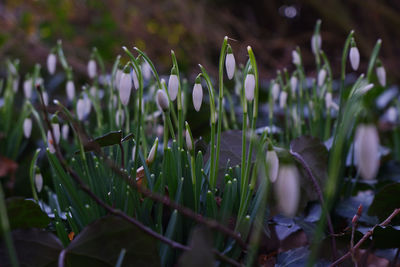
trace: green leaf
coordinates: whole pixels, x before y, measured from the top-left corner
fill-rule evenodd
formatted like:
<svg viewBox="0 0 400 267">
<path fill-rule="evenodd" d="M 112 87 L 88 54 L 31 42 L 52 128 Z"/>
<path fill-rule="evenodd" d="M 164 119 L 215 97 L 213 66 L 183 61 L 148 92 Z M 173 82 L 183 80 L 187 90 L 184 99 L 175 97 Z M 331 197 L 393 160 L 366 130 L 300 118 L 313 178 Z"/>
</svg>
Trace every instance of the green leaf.
<svg viewBox="0 0 400 267">
<path fill-rule="evenodd" d="M 118 217 L 112 216 L 106 216 L 89 225 L 71 242 L 66 251 L 66 260 L 67 266 L 114 266 L 118 259 L 122 249 L 126 249 L 126 253 L 124 257 L 124 266 L 160 266 L 160 262 L 158 253 L 156 240 L 132 224 Z"/>
<path fill-rule="evenodd" d="M 213 246 L 212 241 L 212 236 L 210 232 L 205 228 L 198 227 L 192 231 L 189 243 L 191 250 L 184 252 L 180 258 L 178 264 L 178 266 L 182 267 L 187 266 L 195 267 L 214 266 L 215 262 L 212 250 Z"/>
<path fill-rule="evenodd" d="M 382 221 L 386 219 L 396 208 L 400 207 L 400 183 L 390 184 L 385 186 L 379 191 L 375 195 L 374 199 L 368 211 L 368 215 L 376 215 Z M 396 225 L 400 220 L 397 216 L 392 222 Z"/>
<path fill-rule="evenodd" d="M 37 228 L 32 228 L 30 229 L 19 229 L 12 232 L 13 241 L 17 253 L 20 266 L 29 266 L 42 267 L 57 266 L 59 254 L 63 248 L 61 243 L 57 237 L 51 233 Z M 2 267 L 6 267 L 11 266 L 7 251 L 2 240 L 0 244 L 0 262 Z"/>
<path fill-rule="evenodd" d="M 378 226 L 374 229 L 373 236 L 374 245 L 378 248 L 384 249 L 389 248 L 399 248 L 400 246 L 400 230 L 390 226 L 382 227 Z"/>
<path fill-rule="evenodd" d="M 115 145 L 120 143 L 122 139 L 122 131 L 120 130 L 118 131 L 110 132 L 104 135 L 93 140 L 88 141 L 84 144 L 84 148 L 85 152 L 93 151 L 96 149 L 103 147 Z M 131 137 L 128 135 L 126 138 L 130 139 Z M 74 153 L 77 154 L 80 152 L 79 150 Z"/>
<path fill-rule="evenodd" d="M 22 198 L 10 198 L 6 200 L 7 210 L 8 215 L 11 229 L 24 228 L 45 228 L 50 222 L 50 220 L 45 212 L 43 212 L 39 206 L 33 201 Z"/>
</svg>

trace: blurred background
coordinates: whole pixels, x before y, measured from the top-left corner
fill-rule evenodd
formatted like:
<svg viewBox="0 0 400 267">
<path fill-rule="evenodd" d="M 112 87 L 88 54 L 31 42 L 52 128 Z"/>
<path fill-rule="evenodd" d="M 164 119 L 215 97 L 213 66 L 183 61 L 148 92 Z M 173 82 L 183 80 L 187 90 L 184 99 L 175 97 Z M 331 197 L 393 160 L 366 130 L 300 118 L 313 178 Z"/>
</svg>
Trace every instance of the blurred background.
<svg viewBox="0 0 400 267">
<path fill-rule="evenodd" d="M 389 82 L 397 82 L 399 78 L 400 60 L 400 1 L 396 0 L 323 0 L 286 1 L 278 0 L 250 1 L 226 0 L 188 0 L 184 1 L 140 0 L 78 0 L 74 1 L 66 0 L 2 0 L 0 4 L 0 63 L 6 58 L 20 58 L 22 62 L 22 72 L 31 70 L 37 61 L 44 67 L 47 55 L 58 39 L 62 40 L 66 55 L 76 74 L 86 75 L 86 64 L 93 46 L 97 47 L 110 67 L 117 54 L 123 54 L 121 47 L 125 45 L 130 48 L 136 46 L 146 51 L 162 73 L 169 74 L 171 65 L 170 54 L 171 48 L 176 52 L 181 69 L 189 76 L 198 74 L 197 64 L 201 63 L 215 76 L 217 69 L 220 46 L 225 35 L 235 40 L 230 41 L 238 63 L 246 63 L 246 45 L 252 45 L 261 69 L 261 78 L 272 78 L 277 70 L 291 65 L 291 51 L 298 45 L 301 49 L 306 69 L 314 64 L 310 46 L 310 39 L 317 19 L 322 19 L 321 31 L 323 40 L 322 49 L 326 51 L 332 64 L 338 67 L 345 38 L 351 29 L 355 30 L 356 41 L 361 53 L 361 69 L 366 69 L 367 60 L 377 39 L 383 39 L 381 58 L 387 70 Z"/>
</svg>

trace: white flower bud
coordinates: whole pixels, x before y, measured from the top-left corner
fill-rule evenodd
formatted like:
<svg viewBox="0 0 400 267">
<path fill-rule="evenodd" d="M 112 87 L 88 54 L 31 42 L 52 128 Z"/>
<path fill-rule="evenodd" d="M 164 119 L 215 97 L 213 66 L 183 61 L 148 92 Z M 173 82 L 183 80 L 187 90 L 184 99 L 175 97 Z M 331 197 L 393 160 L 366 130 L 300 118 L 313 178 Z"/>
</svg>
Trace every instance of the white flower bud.
<svg viewBox="0 0 400 267">
<path fill-rule="evenodd" d="M 132 86 L 132 82 L 131 77 L 129 73 L 123 73 L 121 76 L 119 90 L 120 99 L 122 104 L 126 106 L 128 104 L 131 92 Z"/>
<path fill-rule="evenodd" d="M 144 63 L 143 61 L 141 68 L 142 66 L 142 70 L 143 78 L 146 80 L 150 79 L 151 75 L 151 71 L 152 71 L 150 66 L 148 62 L 146 60 Z"/>
<path fill-rule="evenodd" d="M 123 110 L 121 110 L 123 112 L 120 112 L 120 110 L 118 110 L 116 112 L 115 119 L 117 128 L 118 127 L 119 127 L 124 123 L 124 119 L 125 119 Z"/>
<path fill-rule="evenodd" d="M 30 118 L 26 118 L 23 123 L 23 132 L 25 137 L 28 138 L 30 137 L 32 128 L 32 120 Z"/>
<path fill-rule="evenodd" d="M 298 83 L 298 80 L 296 76 L 292 76 L 290 79 L 290 81 L 291 91 L 293 96 L 295 95 Z"/>
<path fill-rule="evenodd" d="M 48 106 L 48 101 L 49 101 L 47 92 L 43 92 L 43 101 L 45 106 Z"/>
<path fill-rule="evenodd" d="M 255 83 L 255 78 L 254 74 L 248 74 L 246 75 L 245 84 L 245 96 L 248 101 L 252 101 L 254 99 Z"/>
<path fill-rule="evenodd" d="M 133 146 L 132 153 L 132 160 L 134 163 L 135 160 L 136 146 Z"/>
<path fill-rule="evenodd" d="M 177 98 L 178 90 L 179 85 L 178 76 L 174 74 L 171 74 L 169 78 L 168 86 L 168 90 L 171 101 L 173 101 Z"/>
<path fill-rule="evenodd" d="M 298 206 L 300 198 L 300 192 L 299 173 L 297 169 L 294 165 L 284 165 L 279 168 L 277 181 L 275 183 L 275 192 L 278 204 L 278 208 L 282 214 L 288 217 L 293 217 L 296 213 Z"/>
<path fill-rule="evenodd" d="M 50 131 L 48 131 L 47 134 L 47 138 L 48 146 L 50 153 L 54 154 L 56 150 L 55 151 L 54 141 L 53 139 Z"/>
<path fill-rule="evenodd" d="M 61 132 L 62 130 L 62 136 L 64 140 L 68 140 L 69 132 L 69 128 L 68 124 L 64 124 L 62 127 Z"/>
<path fill-rule="evenodd" d="M 233 78 L 235 70 L 235 66 L 236 64 L 235 59 L 233 53 L 229 53 L 226 55 L 225 62 L 226 70 L 229 81 L 230 80 Z"/>
<path fill-rule="evenodd" d="M 359 124 L 356 130 L 354 142 L 354 151 L 355 161 L 362 178 L 369 180 L 374 179 L 378 171 L 379 167 L 379 136 L 375 125 L 369 124 Z"/>
<path fill-rule="evenodd" d="M 311 39 L 311 46 L 313 54 L 316 55 L 317 53 L 317 47 L 319 51 L 320 49 L 321 51 L 321 46 L 322 42 L 321 37 L 318 33 L 318 35 L 313 35 Z"/>
<path fill-rule="evenodd" d="M 202 87 L 200 83 L 195 83 L 192 94 L 193 99 L 193 103 L 194 107 L 197 112 L 200 110 L 202 102 L 203 96 L 203 91 Z"/>
<path fill-rule="evenodd" d="M 350 48 L 349 56 L 350 58 L 350 62 L 353 70 L 356 71 L 358 69 L 360 61 L 360 56 L 359 51 L 357 47 L 354 46 Z"/>
<path fill-rule="evenodd" d="M 192 151 L 193 147 L 192 140 L 190 134 L 188 130 L 186 130 L 185 135 L 186 145 L 189 151 Z"/>
<path fill-rule="evenodd" d="M 396 123 L 397 119 L 397 109 L 395 107 L 391 107 L 387 110 L 386 115 L 386 117 L 388 121 L 392 123 Z"/>
<path fill-rule="evenodd" d="M 319 71 L 318 76 L 318 86 L 321 87 L 322 87 L 325 81 L 327 75 L 327 71 L 323 68 Z"/>
<path fill-rule="evenodd" d="M 23 86 L 24 90 L 24 94 L 27 99 L 30 99 L 32 95 L 32 79 L 27 79 L 26 81 L 25 79 Z"/>
<path fill-rule="evenodd" d="M 374 84 L 370 83 L 372 84 L 368 84 L 363 87 L 359 89 L 359 91 L 361 94 L 365 94 L 366 93 L 374 87 Z"/>
<path fill-rule="evenodd" d="M 149 164 L 153 163 L 155 159 L 156 153 L 158 146 L 158 136 L 155 140 L 155 141 L 151 149 L 147 158 L 146 162 Z"/>
<path fill-rule="evenodd" d="M 133 84 L 135 89 L 138 90 L 139 86 L 139 82 L 135 71 L 133 69 L 132 72 L 132 76 Z"/>
<path fill-rule="evenodd" d="M 88 94 L 84 93 L 84 99 L 83 97 L 84 103 L 84 117 L 88 116 L 90 113 L 92 104 L 90 98 L 86 95 Z"/>
<path fill-rule="evenodd" d="M 52 123 L 52 127 L 55 140 L 57 144 L 59 143 L 60 139 L 60 125 L 57 123 Z"/>
<path fill-rule="evenodd" d="M 385 87 L 386 85 L 386 72 L 384 67 L 382 66 L 380 66 L 376 68 L 376 71 L 377 77 L 381 86 Z"/>
<path fill-rule="evenodd" d="M 285 108 L 287 100 L 287 97 L 288 95 L 286 91 L 281 91 L 279 100 L 279 104 L 280 108 L 283 108 L 281 109 Z"/>
<path fill-rule="evenodd" d="M 332 105 L 332 94 L 331 92 L 327 92 L 325 96 L 325 103 L 326 109 L 330 109 L 330 108 Z"/>
<path fill-rule="evenodd" d="M 35 176 L 35 186 L 37 190 L 38 193 L 40 193 L 43 187 L 43 178 L 41 174 L 40 173 L 36 173 Z"/>
<path fill-rule="evenodd" d="M 89 78 L 93 79 L 97 74 L 97 67 L 96 63 L 94 59 L 90 59 L 87 66 L 87 70 Z"/>
<path fill-rule="evenodd" d="M 54 53 L 50 53 L 47 58 L 47 67 L 48 71 L 52 76 L 55 73 L 56 67 L 57 58 L 55 54 Z"/>
<path fill-rule="evenodd" d="M 97 88 L 95 86 L 91 86 L 89 92 L 92 97 L 96 97 L 97 93 Z"/>
<path fill-rule="evenodd" d="M 274 151 L 276 150 L 268 150 L 266 156 L 266 160 L 268 165 L 269 177 L 270 181 L 273 183 L 277 180 L 279 167 L 279 160 L 276 152 Z"/>
<path fill-rule="evenodd" d="M 276 101 L 278 99 L 280 91 L 280 87 L 278 83 L 274 83 L 272 87 L 272 96 L 274 101 Z"/>
<path fill-rule="evenodd" d="M 164 112 L 168 111 L 169 107 L 169 102 L 168 97 L 164 90 L 160 89 L 157 91 L 156 98 L 157 104 L 160 109 Z"/>
<path fill-rule="evenodd" d="M 300 65 L 301 63 L 300 57 L 299 53 L 295 50 L 293 50 L 292 53 L 292 63 L 295 65 Z"/>
<path fill-rule="evenodd" d="M 119 86 L 121 77 L 123 72 L 121 69 L 117 69 L 115 75 L 114 83 L 114 87 L 118 90 L 119 90 Z"/>
<path fill-rule="evenodd" d="M 75 86 L 73 81 L 72 80 L 68 80 L 66 86 L 66 91 L 67 97 L 69 101 L 73 101 L 73 100 L 75 96 Z"/>
<path fill-rule="evenodd" d="M 77 102 L 77 108 L 76 106 L 77 111 L 77 115 L 79 120 L 82 121 L 84 119 L 85 115 L 85 103 L 84 99 L 79 99 Z"/>
</svg>

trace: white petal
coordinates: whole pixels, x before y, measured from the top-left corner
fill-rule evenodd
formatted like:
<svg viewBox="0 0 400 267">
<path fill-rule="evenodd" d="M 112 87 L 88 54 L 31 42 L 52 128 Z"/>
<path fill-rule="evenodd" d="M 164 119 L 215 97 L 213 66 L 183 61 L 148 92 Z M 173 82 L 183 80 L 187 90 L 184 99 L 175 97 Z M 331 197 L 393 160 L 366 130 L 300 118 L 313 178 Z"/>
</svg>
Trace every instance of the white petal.
<svg viewBox="0 0 400 267">
<path fill-rule="evenodd" d="M 330 109 L 330 108 L 332 105 L 332 94 L 331 92 L 327 92 L 325 96 L 325 101 L 326 109 Z"/>
<path fill-rule="evenodd" d="M 45 106 L 48 106 L 48 100 L 49 102 L 48 97 L 48 96 L 47 92 L 43 92 L 43 99 Z"/>
<path fill-rule="evenodd" d="M 278 99 L 280 90 L 280 87 L 278 83 L 274 83 L 274 85 L 272 87 L 272 96 L 274 101 L 276 101 Z"/>
<path fill-rule="evenodd" d="M 115 76 L 114 82 L 114 86 L 118 91 L 119 89 L 120 81 L 123 71 L 119 69 L 117 69 Z"/>
<path fill-rule="evenodd" d="M 195 83 L 193 90 L 192 96 L 193 98 L 193 104 L 196 111 L 199 111 L 201 107 L 203 95 L 203 90 L 201 84 L 197 83 Z"/>
<path fill-rule="evenodd" d="M 351 65 L 353 70 L 356 71 L 358 69 L 360 61 L 360 56 L 359 51 L 357 47 L 351 47 L 350 50 L 349 54 L 350 60 Z"/>
<path fill-rule="evenodd" d="M 188 130 L 186 130 L 185 135 L 186 145 L 189 151 L 191 151 L 193 148 L 192 140 L 191 138 Z"/>
<path fill-rule="evenodd" d="M 245 96 L 248 101 L 252 101 L 254 99 L 255 83 L 255 78 L 253 74 L 247 74 L 245 81 Z"/>
<path fill-rule="evenodd" d="M 143 78 L 146 80 L 150 79 L 151 75 L 151 71 L 152 71 L 150 66 L 148 62 L 146 60 L 144 63 L 143 61 L 142 68 Z"/>
<path fill-rule="evenodd" d="M 169 102 L 168 97 L 164 90 L 159 89 L 157 92 L 156 97 L 157 104 L 161 110 L 165 112 L 166 111 L 169 109 Z"/>
<path fill-rule="evenodd" d="M 387 120 L 392 123 L 396 123 L 397 117 L 397 109 L 395 107 L 391 107 L 387 110 L 386 114 Z"/>
<path fill-rule="evenodd" d="M 88 94 L 84 93 L 84 99 L 83 97 L 84 103 L 84 117 L 88 116 L 90 113 L 92 104 L 90 98 L 86 95 Z"/>
<path fill-rule="evenodd" d="M 50 131 L 47 132 L 47 137 L 49 152 L 53 154 L 54 154 L 56 150 L 55 149 L 54 145 L 54 141 L 53 139 Z"/>
<path fill-rule="evenodd" d="M 313 35 L 311 39 L 311 45 L 313 54 L 317 54 L 317 49 L 316 49 L 318 46 L 318 50 L 321 50 L 321 44 L 322 42 L 321 37 L 318 33 L 318 35 Z"/>
<path fill-rule="evenodd" d="M 296 76 L 292 76 L 290 79 L 290 82 L 292 95 L 295 95 L 298 83 L 298 80 Z"/>
<path fill-rule="evenodd" d="M 295 65 L 300 65 L 301 61 L 300 63 L 300 56 L 296 50 L 293 50 L 292 53 L 292 63 Z"/>
<path fill-rule="evenodd" d="M 84 119 L 85 115 L 85 101 L 83 99 L 79 99 L 77 102 L 77 108 L 76 106 L 77 111 L 77 115 L 79 120 L 82 121 Z"/>
<path fill-rule="evenodd" d="M 96 63 L 94 59 L 90 59 L 92 60 L 89 60 L 87 67 L 88 75 L 92 80 L 97 74 L 97 67 Z"/>
<path fill-rule="evenodd" d="M 24 121 L 23 125 L 23 129 L 24 135 L 26 138 L 29 138 L 31 134 L 32 126 L 32 120 L 30 118 L 26 118 Z"/>
<path fill-rule="evenodd" d="M 149 153 L 147 160 L 148 163 L 150 163 L 154 162 L 157 148 L 158 146 L 158 138 L 156 138 L 154 143 Z"/>
<path fill-rule="evenodd" d="M 57 123 L 52 123 L 52 127 L 54 136 L 55 139 L 57 144 L 59 143 L 60 139 L 60 125 Z"/>
<path fill-rule="evenodd" d="M 235 70 L 235 64 L 236 66 L 235 59 L 233 53 L 228 53 L 226 56 L 225 63 L 227 75 L 229 80 L 231 80 L 233 78 Z"/>
<path fill-rule="evenodd" d="M 279 160 L 275 151 L 273 150 L 269 150 L 267 151 L 266 160 L 268 164 L 269 176 L 270 181 L 273 183 L 277 180 L 279 167 Z"/>
<path fill-rule="evenodd" d="M 355 155 L 355 159 L 357 166 L 362 178 L 367 180 L 374 179 L 378 171 L 379 167 L 379 136 L 377 130 L 375 126 L 371 124 L 369 125 L 361 124 L 357 127 L 356 131 L 354 143 L 355 146 L 354 151 Z"/>
<path fill-rule="evenodd" d="M 62 130 L 62 136 L 64 140 L 68 140 L 69 131 L 69 127 L 68 124 L 64 124 L 62 127 L 61 132 Z"/>
<path fill-rule="evenodd" d="M 119 89 L 119 93 L 121 102 L 123 105 L 127 105 L 129 101 L 130 96 L 132 87 L 132 82 L 131 77 L 129 73 L 123 73 L 121 76 Z"/>
<path fill-rule="evenodd" d="M 326 78 L 327 72 L 324 68 L 320 70 L 318 74 L 318 86 L 321 87 L 322 87 L 322 86 L 324 83 Z"/>
<path fill-rule="evenodd" d="M 285 166 L 280 166 L 278 174 L 278 178 L 274 185 L 275 185 L 275 192 L 278 203 L 278 208 L 282 214 L 288 217 L 292 217 L 296 214 L 299 202 L 300 196 L 300 192 L 299 175 L 298 171 L 296 167 L 292 165 L 283 165 Z"/>
<path fill-rule="evenodd" d="M 23 82 L 25 83 L 23 85 L 24 89 L 24 94 L 27 99 L 30 99 L 32 95 L 32 85 L 33 87 L 32 81 L 33 80 L 29 79 Z"/>
<path fill-rule="evenodd" d="M 376 72 L 379 82 L 381 85 L 381 86 L 385 87 L 386 85 L 386 72 L 384 67 L 382 66 L 376 68 Z"/>
<path fill-rule="evenodd" d="M 133 69 L 131 73 L 132 74 L 133 84 L 135 89 L 138 90 L 139 86 L 139 82 L 135 71 Z"/>
<path fill-rule="evenodd" d="M 125 111 L 121 110 L 122 111 L 120 114 L 120 110 L 117 110 L 115 117 L 117 127 L 120 127 L 124 122 L 125 117 L 124 112 Z"/>
<path fill-rule="evenodd" d="M 73 101 L 73 100 L 75 96 L 75 86 L 73 82 L 74 81 L 69 80 L 66 85 L 66 91 L 67 97 L 69 101 Z"/>
<path fill-rule="evenodd" d="M 171 75 L 170 74 L 168 85 L 168 91 L 171 101 L 174 101 L 176 99 L 178 92 L 179 83 L 177 75 L 173 75 L 175 74 Z"/>
<path fill-rule="evenodd" d="M 35 186 L 37 190 L 38 193 L 40 193 L 43 187 L 43 178 L 41 174 L 40 173 L 36 173 L 38 174 L 35 174 Z"/>
<path fill-rule="evenodd" d="M 279 102 L 280 109 L 281 108 L 283 109 L 286 105 L 287 97 L 288 95 L 286 91 L 281 91 Z"/>
<path fill-rule="evenodd" d="M 50 53 L 47 58 L 47 68 L 49 73 L 53 75 L 55 73 L 56 67 L 56 63 L 57 59 L 55 54 L 51 53 Z"/>
</svg>

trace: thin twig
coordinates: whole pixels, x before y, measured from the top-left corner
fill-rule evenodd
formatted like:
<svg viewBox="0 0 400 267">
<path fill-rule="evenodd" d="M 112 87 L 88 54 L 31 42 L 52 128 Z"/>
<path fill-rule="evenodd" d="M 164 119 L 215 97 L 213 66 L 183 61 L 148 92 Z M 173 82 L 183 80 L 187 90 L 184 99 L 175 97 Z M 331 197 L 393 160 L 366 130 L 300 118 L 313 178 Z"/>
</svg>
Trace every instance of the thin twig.
<svg viewBox="0 0 400 267">
<path fill-rule="evenodd" d="M 381 223 L 375 226 L 364 234 L 364 235 L 354 247 L 353 250 L 355 250 L 359 248 L 369 237 L 373 234 L 374 230 L 377 226 L 384 227 L 388 225 L 394 217 L 400 213 L 400 208 L 397 208 L 392 212 L 390 216 L 389 216 Z M 351 250 L 344 255 L 329 266 L 331 267 L 335 266 L 339 264 L 349 257 L 351 256 Z"/>
<path fill-rule="evenodd" d="M 322 208 L 326 208 L 325 203 L 323 197 L 322 191 L 318 183 L 311 170 L 300 154 L 290 149 L 290 154 L 296 158 L 306 171 L 308 175 L 319 198 Z M 332 222 L 329 211 L 327 211 L 326 219 L 327 219 L 328 226 L 330 233 L 331 239 L 332 253 L 333 259 L 337 258 L 337 252 L 335 236 L 334 230 Z"/>
</svg>

